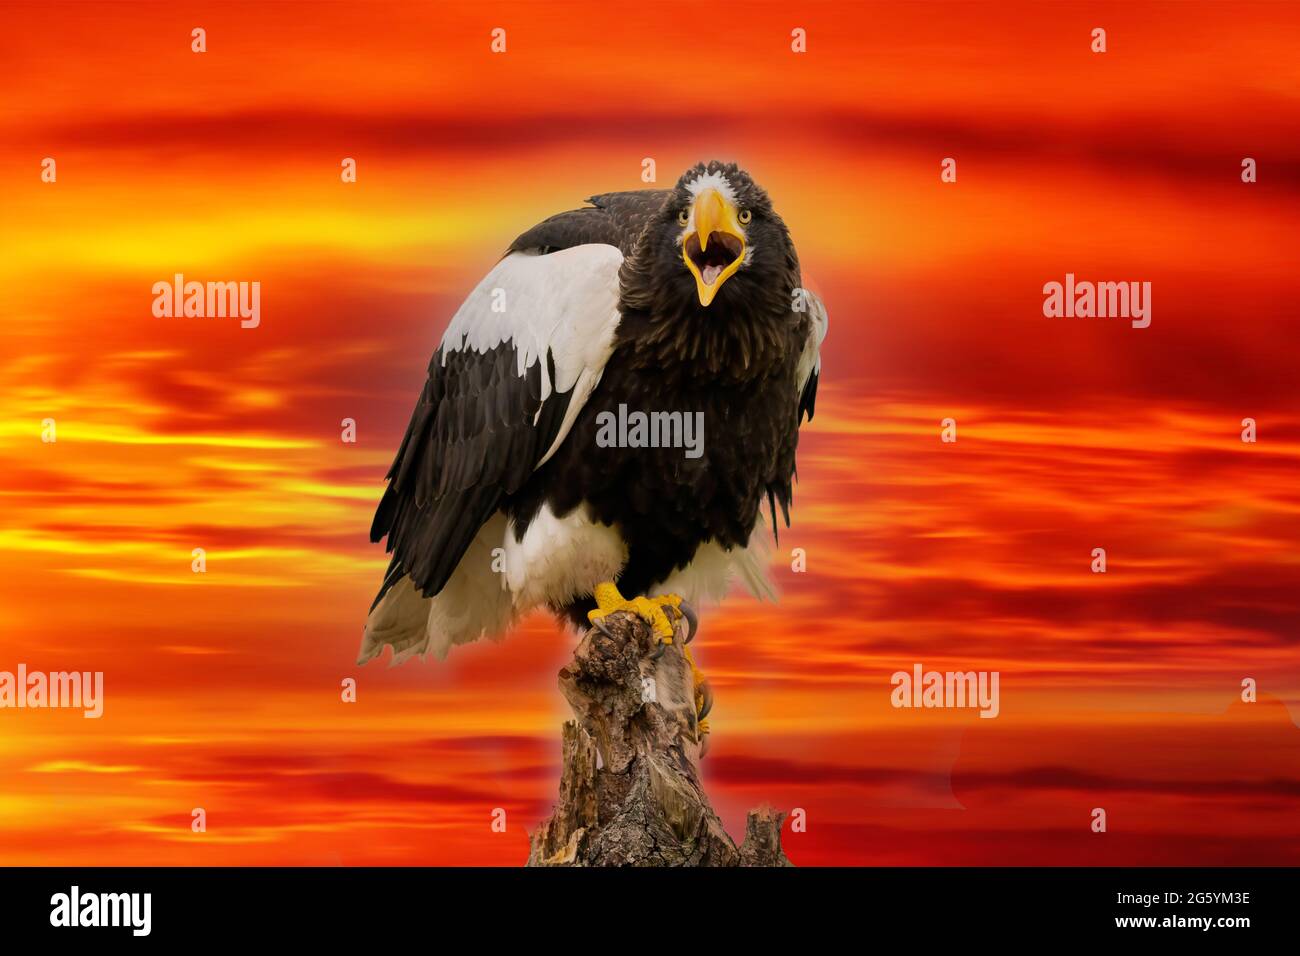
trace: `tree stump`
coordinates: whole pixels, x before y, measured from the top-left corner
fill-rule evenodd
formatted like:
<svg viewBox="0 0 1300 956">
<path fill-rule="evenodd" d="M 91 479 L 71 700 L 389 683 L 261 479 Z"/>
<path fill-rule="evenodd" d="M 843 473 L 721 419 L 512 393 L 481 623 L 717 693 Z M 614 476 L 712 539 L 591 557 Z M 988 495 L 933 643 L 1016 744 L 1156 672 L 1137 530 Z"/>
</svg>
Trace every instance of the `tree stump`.
<svg viewBox="0 0 1300 956">
<path fill-rule="evenodd" d="M 637 616 L 619 612 L 603 620 L 608 634 L 592 627 L 581 640 L 572 662 L 559 673 L 559 686 L 577 719 L 565 723 L 562 732 L 562 772 L 558 805 L 531 836 L 528 866 L 790 866 L 779 841 L 783 814 L 765 807 L 749 812 L 744 843 L 737 848 L 712 809 L 699 779 L 700 754 L 691 669 L 684 655 L 685 621 L 677 621 L 677 636 L 656 661 L 649 658 L 655 644 L 650 627 Z"/>
</svg>

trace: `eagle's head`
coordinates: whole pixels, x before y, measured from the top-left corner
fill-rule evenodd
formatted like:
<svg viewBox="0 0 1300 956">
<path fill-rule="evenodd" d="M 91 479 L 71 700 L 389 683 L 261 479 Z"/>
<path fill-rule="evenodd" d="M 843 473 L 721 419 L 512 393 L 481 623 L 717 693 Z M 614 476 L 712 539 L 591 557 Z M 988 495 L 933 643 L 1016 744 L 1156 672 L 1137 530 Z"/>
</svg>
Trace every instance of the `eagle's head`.
<svg viewBox="0 0 1300 956">
<path fill-rule="evenodd" d="M 647 223 L 634 252 L 636 271 L 643 279 L 641 292 L 655 292 L 663 305 L 674 299 L 705 310 L 722 303 L 741 304 L 757 293 L 773 294 L 778 289 L 785 301 L 790 297 L 789 280 L 798 278 L 797 258 L 785 223 L 775 211 L 767 193 L 741 167 L 716 160 L 689 168 L 671 189 L 661 210 Z"/>
<path fill-rule="evenodd" d="M 708 307 L 728 280 L 753 264 L 758 252 L 773 242 L 789 242 L 783 224 L 775 218 L 768 195 L 752 181 L 750 176 L 733 165 L 725 166 L 715 162 L 688 170 L 679 180 L 665 209 L 673 218 L 677 228 L 673 240 L 676 252 L 693 279 L 700 306 Z"/>
<path fill-rule="evenodd" d="M 805 317 L 793 311 L 791 302 L 801 279 L 798 258 L 786 226 L 765 191 L 739 165 L 714 161 L 689 168 L 667 194 L 662 207 L 648 220 L 622 270 L 621 306 L 625 319 L 623 337 L 659 362 L 688 359 L 696 373 L 729 376 L 760 374 L 802 341 L 797 334 Z"/>
<path fill-rule="evenodd" d="M 753 292 L 749 278 L 769 289 L 774 275 L 784 272 L 795 256 L 786 225 L 775 212 L 767 193 L 739 166 L 715 161 L 688 169 L 677 182 L 659 218 L 664 238 L 671 238 L 671 256 L 689 276 L 690 282 L 679 275 L 678 287 L 690 286 L 701 307 L 710 307 L 729 281 L 732 285 L 728 300 Z"/>
</svg>

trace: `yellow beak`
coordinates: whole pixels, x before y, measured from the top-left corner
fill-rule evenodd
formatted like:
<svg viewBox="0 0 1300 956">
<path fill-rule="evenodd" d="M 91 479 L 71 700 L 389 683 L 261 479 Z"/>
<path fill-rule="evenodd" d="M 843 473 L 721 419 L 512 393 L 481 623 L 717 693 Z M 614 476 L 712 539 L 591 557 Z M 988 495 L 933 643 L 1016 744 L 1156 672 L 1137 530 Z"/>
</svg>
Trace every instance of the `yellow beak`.
<svg viewBox="0 0 1300 956">
<path fill-rule="evenodd" d="M 708 307 L 724 282 L 740 268 L 744 258 L 746 245 L 744 232 L 737 218 L 737 208 L 716 189 L 705 189 L 696 199 L 693 209 L 692 228 L 683 236 L 682 245 L 685 264 L 695 278 L 700 304 Z"/>
</svg>

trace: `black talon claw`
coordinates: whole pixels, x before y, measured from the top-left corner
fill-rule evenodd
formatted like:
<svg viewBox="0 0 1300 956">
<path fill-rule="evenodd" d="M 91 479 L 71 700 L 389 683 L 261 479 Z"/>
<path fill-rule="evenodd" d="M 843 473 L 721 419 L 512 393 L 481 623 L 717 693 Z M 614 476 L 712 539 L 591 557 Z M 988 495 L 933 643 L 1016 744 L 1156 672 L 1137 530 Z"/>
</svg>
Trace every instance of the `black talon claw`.
<svg viewBox="0 0 1300 956">
<path fill-rule="evenodd" d="M 661 639 L 650 655 L 649 659 L 652 661 L 658 661 L 662 656 L 668 645 Z"/>
<path fill-rule="evenodd" d="M 613 638 L 614 636 L 610 630 L 605 625 L 602 618 L 597 618 L 591 622 L 593 626 L 603 633 L 607 637 Z"/>
<path fill-rule="evenodd" d="M 684 644 L 688 644 L 695 638 L 699 625 L 699 617 L 690 605 L 683 601 L 677 609 L 688 622 L 688 633 L 684 640 Z"/>
<path fill-rule="evenodd" d="M 705 720 L 713 707 L 713 696 L 711 687 L 707 681 L 701 685 L 700 691 L 703 698 L 703 703 L 697 716 L 697 720 Z"/>
</svg>

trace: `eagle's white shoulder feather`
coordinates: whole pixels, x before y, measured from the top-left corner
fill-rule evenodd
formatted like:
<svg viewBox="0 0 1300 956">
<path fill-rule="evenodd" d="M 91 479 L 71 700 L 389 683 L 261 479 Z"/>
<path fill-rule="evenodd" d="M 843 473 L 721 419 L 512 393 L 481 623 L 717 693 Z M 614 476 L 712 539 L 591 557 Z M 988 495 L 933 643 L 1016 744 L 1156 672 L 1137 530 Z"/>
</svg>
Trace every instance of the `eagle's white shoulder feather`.
<svg viewBox="0 0 1300 956">
<path fill-rule="evenodd" d="M 820 374 L 820 346 L 828 332 L 828 313 L 820 298 L 809 290 L 805 290 L 807 304 L 812 326 L 803 351 L 797 364 L 797 390 L 801 394 L 812 373 Z"/>
<path fill-rule="evenodd" d="M 509 253 L 490 270 L 456 311 L 443 338 L 444 364 L 448 353 L 468 349 L 484 353 L 507 341 L 517 352 L 517 372 L 522 377 L 531 366 L 541 361 L 542 399 L 546 399 L 553 389 L 564 392 L 574 387 L 584 373 L 603 366 L 612 349 L 613 334 L 618 322 L 619 268 L 624 258 L 617 248 L 604 244 L 586 244 L 543 255 L 520 252 Z M 555 382 L 551 381 L 545 358 L 548 349 L 555 360 Z"/>
<path fill-rule="evenodd" d="M 600 379 L 611 353 L 618 321 L 619 269 L 624 257 L 616 247 L 593 242 L 542 255 L 525 252 L 509 253 L 488 273 L 457 310 L 442 340 L 444 365 L 448 353 L 465 349 L 484 352 L 506 342 L 516 348 L 517 372 L 522 377 L 532 365 L 540 363 L 541 397 L 544 401 L 554 391 L 574 390 L 557 436 L 537 466 L 545 463 L 568 435 L 574 421 Z M 549 350 L 555 364 L 555 381 L 551 379 L 545 356 Z"/>
</svg>

